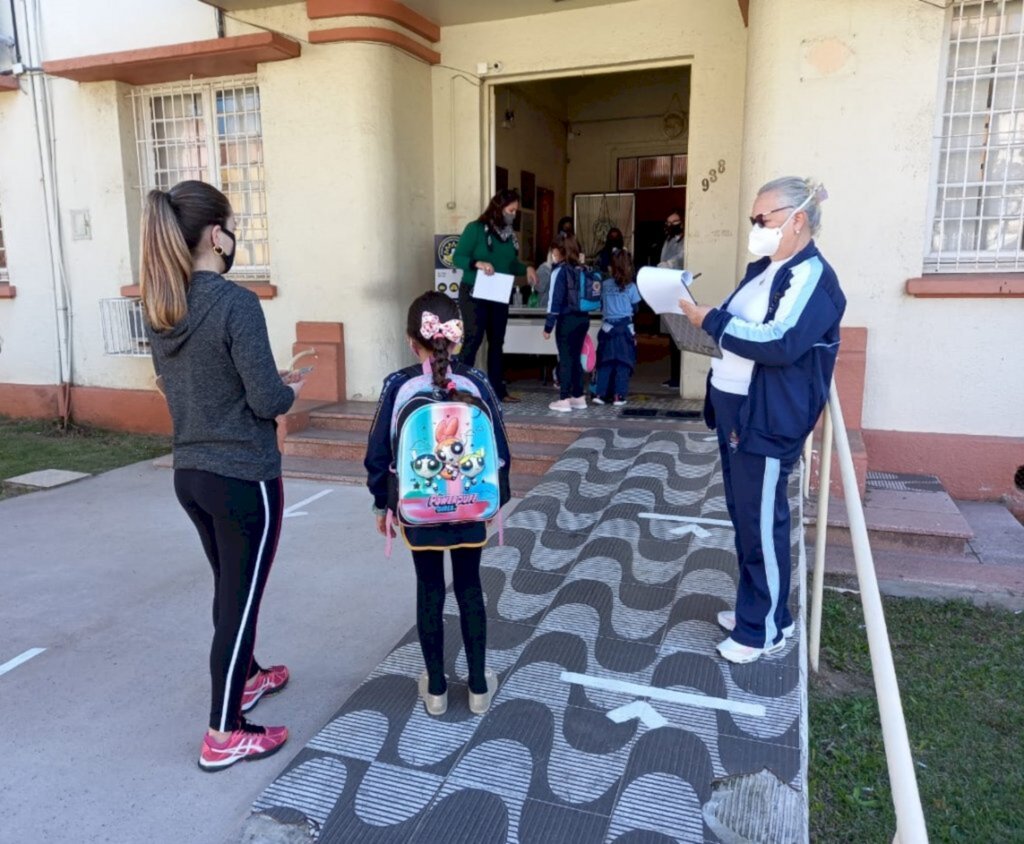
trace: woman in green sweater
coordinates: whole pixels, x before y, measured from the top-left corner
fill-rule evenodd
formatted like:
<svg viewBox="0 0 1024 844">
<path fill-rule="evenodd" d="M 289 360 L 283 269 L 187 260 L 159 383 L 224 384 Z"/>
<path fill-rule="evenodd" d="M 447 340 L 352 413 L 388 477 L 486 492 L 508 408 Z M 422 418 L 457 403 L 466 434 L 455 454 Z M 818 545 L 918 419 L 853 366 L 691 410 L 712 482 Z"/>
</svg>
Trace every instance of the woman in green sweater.
<svg viewBox="0 0 1024 844">
<path fill-rule="evenodd" d="M 519 244 L 513 229 L 513 223 L 520 206 L 518 191 L 506 189 L 498 192 L 478 219 L 468 224 L 462 234 L 453 257 L 453 263 L 464 272 L 459 292 L 459 305 L 464 325 L 465 338 L 459 359 L 468 366 L 474 366 L 476 355 L 485 336 L 488 342 L 487 375 L 492 387 L 502 401 L 513 402 L 519 399 L 507 394 L 503 373 L 503 346 L 509 312 L 509 304 L 474 298 L 473 289 L 478 271 L 490 276 L 496 272 L 517 275 L 526 274 L 531 285 L 537 285 L 534 267 L 525 265 L 518 258 Z"/>
</svg>

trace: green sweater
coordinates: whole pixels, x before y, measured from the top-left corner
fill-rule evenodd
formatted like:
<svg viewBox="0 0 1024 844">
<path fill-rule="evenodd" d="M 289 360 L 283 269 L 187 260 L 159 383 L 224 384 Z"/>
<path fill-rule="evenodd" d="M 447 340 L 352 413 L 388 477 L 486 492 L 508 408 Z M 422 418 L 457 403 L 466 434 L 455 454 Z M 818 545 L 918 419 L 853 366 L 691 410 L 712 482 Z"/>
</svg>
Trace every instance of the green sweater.
<svg viewBox="0 0 1024 844">
<path fill-rule="evenodd" d="M 475 221 L 468 224 L 462 233 L 453 257 L 453 264 L 463 271 L 462 284 L 472 288 L 476 277 L 475 261 L 482 261 L 492 264 L 496 272 L 520 276 L 526 274 L 527 266 L 519 260 L 512 238 L 504 242 L 492 233 L 490 249 L 487 242 L 487 231 L 484 223 Z"/>
</svg>

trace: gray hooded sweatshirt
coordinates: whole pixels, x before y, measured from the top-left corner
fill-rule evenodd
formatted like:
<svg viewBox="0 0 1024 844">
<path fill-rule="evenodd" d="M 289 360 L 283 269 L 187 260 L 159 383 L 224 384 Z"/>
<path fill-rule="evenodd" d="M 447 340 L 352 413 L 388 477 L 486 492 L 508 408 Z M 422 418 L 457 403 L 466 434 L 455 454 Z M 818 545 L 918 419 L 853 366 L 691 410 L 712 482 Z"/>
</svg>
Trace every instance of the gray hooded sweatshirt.
<svg viewBox="0 0 1024 844">
<path fill-rule="evenodd" d="M 273 480 L 281 475 L 281 456 L 277 445 L 275 417 L 288 411 L 294 400 L 293 390 L 282 382 L 271 352 L 264 315 L 257 296 L 214 272 L 197 272 L 192 276 L 187 295 L 188 311 L 184 319 L 168 331 L 156 331 L 146 326 L 157 376 L 161 376 L 173 423 L 174 469 L 202 470 L 227 477 L 252 481 Z"/>
</svg>

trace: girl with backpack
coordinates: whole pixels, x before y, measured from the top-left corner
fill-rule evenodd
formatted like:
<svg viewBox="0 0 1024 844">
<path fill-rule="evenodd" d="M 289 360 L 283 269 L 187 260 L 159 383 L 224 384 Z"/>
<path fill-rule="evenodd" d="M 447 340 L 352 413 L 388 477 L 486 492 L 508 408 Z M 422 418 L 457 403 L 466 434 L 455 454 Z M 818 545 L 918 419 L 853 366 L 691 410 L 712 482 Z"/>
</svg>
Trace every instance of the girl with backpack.
<svg viewBox="0 0 1024 844">
<path fill-rule="evenodd" d="M 634 269 L 632 256 L 627 250 L 618 250 L 613 255 L 610 267 L 611 277 L 604 280 L 601 294 L 603 322 L 598 338 L 596 392 L 593 402 L 600 405 L 610 402 L 617 406 L 625 406 L 630 378 L 636 367 L 636 343 L 633 317 L 638 309 L 641 298 L 634 280 Z"/>
<path fill-rule="evenodd" d="M 464 506 L 473 509 L 475 499 L 489 497 L 497 508 L 509 500 L 510 453 L 501 415 L 501 403 L 484 374 L 458 361 L 453 354 L 464 338 L 459 306 L 447 296 L 431 290 L 417 298 L 409 308 L 406 331 L 409 348 L 419 362 L 386 377 L 370 433 L 365 461 L 378 531 L 390 541 L 397 526 L 412 553 L 417 580 L 417 630 L 426 669 L 419 679 L 418 691 L 429 715 L 440 716 L 448 710 L 448 685 L 444 670 L 443 614 L 445 601 L 444 550 L 449 551 L 468 671 L 469 710 L 478 715 L 487 711 L 497 687 L 497 676 L 486 667 L 486 612 L 479 572 L 483 546 L 487 540 L 487 521 L 472 517 L 459 521 L 433 521 L 426 515 L 416 524 L 407 519 L 407 506 L 421 514 Z M 417 415 L 424 411 L 439 421 L 418 427 Z M 477 420 L 470 431 L 459 420 L 472 413 Z"/>
<path fill-rule="evenodd" d="M 584 271 L 577 239 L 570 236 L 554 240 L 550 247 L 553 261 L 551 283 L 550 302 L 543 332 L 544 339 L 549 339 L 554 329 L 558 353 L 558 378 L 560 398 L 548 405 L 551 410 L 559 412 L 570 412 L 574 409 L 586 409 L 587 405 L 584 395 L 581 354 L 591 321 L 581 302 L 581 281 Z"/>
<path fill-rule="evenodd" d="M 262 669 L 253 656 L 260 603 L 274 558 L 282 523 L 283 491 L 275 418 L 289 410 L 303 385 L 301 379 L 279 374 L 272 355 L 263 312 L 256 295 L 224 277 L 233 264 L 236 247 L 234 214 L 228 200 L 218 189 L 199 181 L 183 181 L 167 191 L 152 190 L 147 197 L 142 217 L 140 291 L 155 370 L 169 406 L 173 428 L 174 487 L 177 499 L 196 528 L 214 575 L 213 638 L 209 659 L 212 687 L 210 719 L 197 764 L 205 771 L 219 771 L 241 761 L 266 757 L 280 749 L 289 736 L 287 728 L 252 725 L 242 716 L 264 696 L 284 689 L 290 675 L 283 664 Z"/>
</svg>

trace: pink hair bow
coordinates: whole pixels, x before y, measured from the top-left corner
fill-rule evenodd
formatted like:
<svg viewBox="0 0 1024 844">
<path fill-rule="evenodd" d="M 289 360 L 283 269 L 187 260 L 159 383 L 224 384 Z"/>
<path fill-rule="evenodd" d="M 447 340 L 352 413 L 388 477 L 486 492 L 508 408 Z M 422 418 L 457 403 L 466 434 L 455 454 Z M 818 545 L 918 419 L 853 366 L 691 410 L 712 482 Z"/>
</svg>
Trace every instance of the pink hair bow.
<svg viewBox="0 0 1024 844">
<path fill-rule="evenodd" d="M 438 337 L 442 337 L 454 344 L 460 343 L 463 337 L 463 322 L 457 318 L 442 323 L 437 315 L 430 312 L 423 312 L 421 319 L 420 335 L 427 340 L 432 340 Z"/>
</svg>

